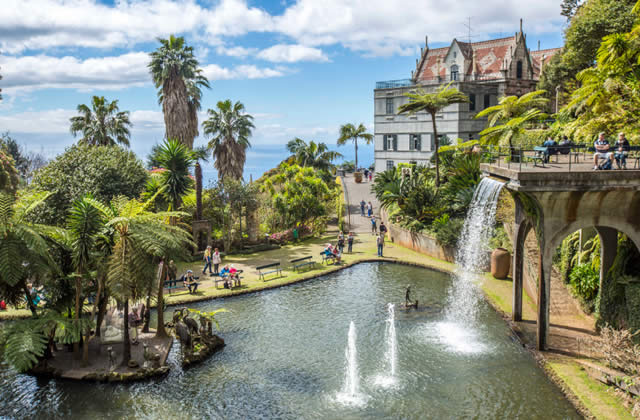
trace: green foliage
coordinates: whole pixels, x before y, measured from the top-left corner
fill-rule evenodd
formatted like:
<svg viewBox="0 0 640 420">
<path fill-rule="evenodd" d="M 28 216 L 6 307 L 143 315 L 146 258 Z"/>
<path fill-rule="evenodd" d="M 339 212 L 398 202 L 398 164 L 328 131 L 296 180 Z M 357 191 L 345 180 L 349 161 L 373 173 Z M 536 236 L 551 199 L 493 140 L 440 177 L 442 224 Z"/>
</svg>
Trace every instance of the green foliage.
<svg viewBox="0 0 640 420">
<path fill-rule="evenodd" d="M 571 286 L 576 294 L 587 303 L 591 302 L 596 298 L 598 290 L 600 277 L 598 271 L 594 270 L 590 264 L 578 264 L 573 269 L 569 277 Z"/>
<path fill-rule="evenodd" d="M 42 223 L 61 226 L 65 221 L 72 202 L 76 199 L 91 193 L 96 200 L 108 203 L 112 198 L 120 195 L 132 198 L 138 196 L 143 190 L 148 174 L 142 163 L 133 152 L 128 151 L 116 146 L 98 146 L 76 145 L 71 147 L 37 172 L 30 187 L 37 191 L 48 191 L 53 194 L 47 202 L 47 206 L 43 206 L 38 209 L 35 216 Z"/>
<path fill-rule="evenodd" d="M 355 169 L 359 170 L 357 148 L 358 150 L 358 140 L 362 140 L 368 145 L 373 141 L 374 137 L 372 134 L 368 133 L 366 127 L 361 123 L 356 127 L 354 124 L 348 123 L 341 126 L 340 129 L 340 136 L 337 141 L 338 146 L 341 146 L 345 144 L 349 141 L 353 141 L 355 148 Z"/>
<path fill-rule="evenodd" d="M 576 231 L 563 240 L 560 251 L 560 262 L 559 260 L 560 272 L 564 283 L 570 283 L 570 274 L 575 264 L 574 256 L 577 255 L 580 235 L 580 231 Z"/>
<path fill-rule="evenodd" d="M 287 150 L 295 156 L 296 162 L 299 165 L 303 167 L 313 167 L 317 169 L 333 173 L 335 170 L 335 165 L 331 162 L 343 156 L 339 153 L 334 151 L 330 151 L 325 143 L 316 143 L 311 140 L 308 144 L 303 140 L 299 138 L 296 138 L 288 142 L 287 146 Z"/>
<path fill-rule="evenodd" d="M 157 162 L 164 170 L 160 172 L 159 179 L 163 195 L 165 199 L 170 205 L 169 210 L 178 210 L 181 206 L 183 197 L 193 188 L 194 183 L 189 174 L 190 167 L 195 163 L 193 153 L 184 146 L 180 141 L 172 139 L 168 139 L 159 147 L 157 158 Z M 147 192 L 153 186 L 147 186 Z"/>
<path fill-rule="evenodd" d="M 502 225 L 498 225 L 494 230 L 493 234 L 489 242 L 489 247 L 492 249 L 501 248 L 506 250 L 510 253 L 513 253 L 513 248 L 511 240 Z"/>
<path fill-rule="evenodd" d="M 50 339 L 61 343 L 68 344 L 80 341 L 82 331 L 93 326 L 92 322 L 86 318 L 78 320 L 73 320 L 51 311 L 40 317 L 15 321 L 10 323 L 0 330 L 0 353 L 18 372 L 24 372 L 34 367 L 45 354 Z"/>
<path fill-rule="evenodd" d="M 438 243 L 443 246 L 456 247 L 458 239 L 464 223 L 464 220 L 459 218 L 452 219 L 446 213 L 433 221 L 431 228 Z"/>
<path fill-rule="evenodd" d="M 342 185 L 341 178 L 337 178 L 336 181 L 339 187 L 336 196 L 336 214 L 338 222 L 339 231 L 345 232 L 344 220 L 345 208 L 346 206 L 344 196 L 344 191 Z"/>
<path fill-rule="evenodd" d="M 188 308 L 189 312 L 203 318 L 216 325 L 216 327 L 219 331 L 220 326 L 218 321 L 216 315 L 221 313 L 230 312 L 222 307 L 218 309 L 213 311 L 202 311 L 194 309 Z"/>
<path fill-rule="evenodd" d="M 338 190 L 323 180 L 313 168 L 303 168 L 295 164 L 291 165 L 284 163 L 279 167 L 278 171 L 260 182 L 260 188 L 268 197 L 262 208 L 263 216 L 273 231 L 280 231 L 301 224 L 307 224 L 315 226 L 317 221 L 325 218 L 332 212 Z"/>
<path fill-rule="evenodd" d="M 0 146 L 0 191 L 5 193 L 14 194 L 18 189 L 20 181 L 17 170 L 14 164 L 14 160 L 9 154 L 4 152 Z"/>
<path fill-rule="evenodd" d="M 355 162 L 353 161 L 344 161 L 340 166 L 342 170 L 343 170 L 347 172 L 353 172 L 355 169 Z"/>
</svg>

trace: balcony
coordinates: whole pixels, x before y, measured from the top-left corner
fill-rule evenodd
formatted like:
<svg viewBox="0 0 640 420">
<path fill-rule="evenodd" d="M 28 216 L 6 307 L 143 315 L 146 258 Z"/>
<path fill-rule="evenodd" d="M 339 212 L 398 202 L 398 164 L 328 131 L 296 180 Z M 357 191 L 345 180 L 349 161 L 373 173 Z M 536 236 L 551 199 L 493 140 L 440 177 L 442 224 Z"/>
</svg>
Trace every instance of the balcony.
<svg viewBox="0 0 640 420">
<path fill-rule="evenodd" d="M 409 87 L 414 85 L 414 84 L 411 79 L 401 79 L 397 80 L 383 81 L 376 82 L 376 89 L 387 89 L 392 88 Z"/>
</svg>

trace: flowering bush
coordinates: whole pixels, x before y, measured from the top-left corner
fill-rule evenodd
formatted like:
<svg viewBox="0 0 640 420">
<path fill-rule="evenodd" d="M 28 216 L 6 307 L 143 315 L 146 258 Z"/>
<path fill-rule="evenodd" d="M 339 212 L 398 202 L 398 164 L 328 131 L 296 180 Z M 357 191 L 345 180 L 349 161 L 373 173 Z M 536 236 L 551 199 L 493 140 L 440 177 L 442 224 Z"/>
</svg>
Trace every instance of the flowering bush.
<svg viewBox="0 0 640 420">
<path fill-rule="evenodd" d="M 294 228 L 283 231 L 274 233 L 269 236 L 269 237 L 272 242 L 283 243 L 289 242 L 293 240 L 293 232 Z M 298 238 L 302 238 L 308 236 L 312 234 L 312 228 L 306 225 L 301 225 L 297 227 L 298 233 Z"/>
</svg>

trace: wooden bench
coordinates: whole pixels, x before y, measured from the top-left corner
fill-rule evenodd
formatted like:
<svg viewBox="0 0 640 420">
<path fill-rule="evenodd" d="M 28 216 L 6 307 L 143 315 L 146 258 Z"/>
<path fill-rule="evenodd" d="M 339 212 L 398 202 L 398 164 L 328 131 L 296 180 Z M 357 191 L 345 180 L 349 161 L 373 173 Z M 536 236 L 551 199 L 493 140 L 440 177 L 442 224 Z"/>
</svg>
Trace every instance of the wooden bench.
<svg viewBox="0 0 640 420">
<path fill-rule="evenodd" d="M 282 270 L 280 266 L 280 262 L 276 262 L 274 263 L 266 264 L 255 268 L 258 272 L 260 278 L 264 281 L 265 281 L 265 275 L 271 274 L 274 273 L 278 273 L 281 277 L 282 273 Z"/>
<path fill-rule="evenodd" d="M 219 282 L 224 283 L 227 279 L 228 275 L 224 275 L 226 276 L 216 276 L 218 277 L 214 279 L 214 283 L 217 290 L 218 287 L 218 284 Z M 241 278 L 240 274 L 243 273 L 243 270 L 237 270 L 238 287 L 239 286 L 241 286 Z"/>
<path fill-rule="evenodd" d="M 293 267 L 296 272 L 300 268 L 308 265 L 312 266 L 315 266 L 315 261 L 313 261 L 312 256 L 308 256 L 299 258 L 291 260 L 290 259 L 290 263 L 293 264 Z"/>
<path fill-rule="evenodd" d="M 536 152 L 535 156 L 530 157 L 530 159 L 534 162 L 534 166 L 538 166 L 538 162 L 542 163 L 542 167 L 545 167 L 545 153 L 547 152 L 548 148 L 549 147 L 541 146 L 536 146 L 535 145 L 534 150 Z"/>
<path fill-rule="evenodd" d="M 173 290 L 178 290 L 187 289 L 186 285 L 185 287 L 183 280 L 178 279 L 174 281 L 165 281 L 164 284 L 164 289 L 168 290 L 170 294 L 171 294 Z M 169 284 L 174 283 L 176 284 L 171 285 Z"/>
<path fill-rule="evenodd" d="M 331 260 L 332 262 L 333 260 L 335 264 L 336 259 L 335 255 L 332 254 L 328 255 L 326 253 L 322 252 L 321 255 L 323 264 Z"/>
</svg>

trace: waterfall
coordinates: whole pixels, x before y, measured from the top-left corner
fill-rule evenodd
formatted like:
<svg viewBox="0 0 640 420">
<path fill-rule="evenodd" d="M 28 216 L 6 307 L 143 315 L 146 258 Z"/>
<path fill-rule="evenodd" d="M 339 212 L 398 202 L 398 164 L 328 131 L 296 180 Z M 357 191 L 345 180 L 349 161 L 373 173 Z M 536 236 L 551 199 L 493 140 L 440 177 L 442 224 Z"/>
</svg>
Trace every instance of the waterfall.
<svg viewBox="0 0 640 420">
<path fill-rule="evenodd" d="M 467 324 L 474 323 L 478 300 L 478 292 L 473 282 L 478 273 L 482 273 L 488 262 L 488 249 L 487 245 L 493 232 L 498 197 L 504 183 L 488 178 L 483 178 L 477 186 L 458 241 L 457 252 L 455 260 L 456 268 L 452 290 L 449 296 L 447 319 Z"/>
<path fill-rule="evenodd" d="M 345 376 L 343 388 L 337 395 L 337 400 L 342 403 L 353 405 L 360 405 L 364 403 L 366 399 L 364 395 L 360 393 L 360 380 L 357 362 L 357 356 L 356 343 L 357 337 L 355 323 L 351 320 L 348 335 L 348 341 L 345 353 Z"/>
</svg>

